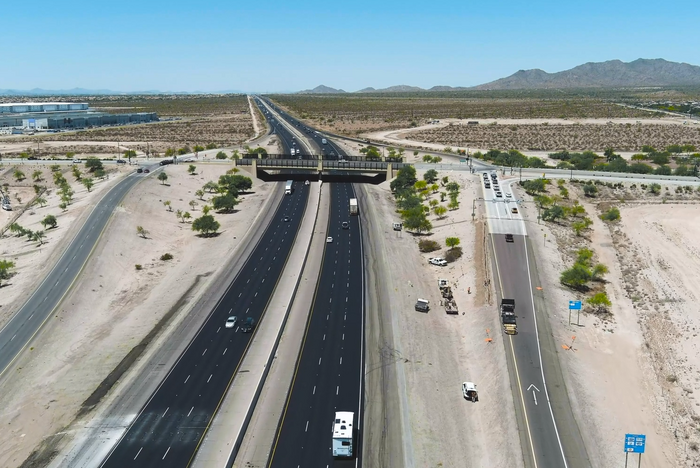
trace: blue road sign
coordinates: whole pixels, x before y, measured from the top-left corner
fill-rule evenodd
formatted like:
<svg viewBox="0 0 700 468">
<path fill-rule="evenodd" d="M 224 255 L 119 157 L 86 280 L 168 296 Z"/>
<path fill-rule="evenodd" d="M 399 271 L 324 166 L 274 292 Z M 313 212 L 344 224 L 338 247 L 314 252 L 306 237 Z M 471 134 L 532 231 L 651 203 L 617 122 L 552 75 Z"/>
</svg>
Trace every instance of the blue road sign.
<svg viewBox="0 0 700 468">
<path fill-rule="evenodd" d="M 644 453 L 645 451 L 646 435 L 640 434 L 625 434 L 625 440 L 624 451 L 627 453 Z"/>
<path fill-rule="evenodd" d="M 582 302 L 580 301 L 569 301 L 569 309 L 572 310 L 580 310 L 582 307 Z"/>
<path fill-rule="evenodd" d="M 468 161 L 467 160 L 463 158 L 460 158 L 460 163 L 464 163 Z"/>
</svg>

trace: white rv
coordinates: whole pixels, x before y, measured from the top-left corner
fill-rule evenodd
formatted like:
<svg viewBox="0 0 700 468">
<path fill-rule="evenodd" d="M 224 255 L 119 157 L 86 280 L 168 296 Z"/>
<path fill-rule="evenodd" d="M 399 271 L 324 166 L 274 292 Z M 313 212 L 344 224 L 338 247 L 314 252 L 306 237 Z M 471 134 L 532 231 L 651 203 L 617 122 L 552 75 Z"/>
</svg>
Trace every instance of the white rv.
<svg viewBox="0 0 700 468">
<path fill-rule="evenodd" d="M 349 458 L 354 456 L 353 451 L 353 437 L 354 423 L 353 425 L 354 416 L 354 412 L 336 412 L 333 424 L 333 428 L 332 449 L 334 458 Z"/>
</svg>

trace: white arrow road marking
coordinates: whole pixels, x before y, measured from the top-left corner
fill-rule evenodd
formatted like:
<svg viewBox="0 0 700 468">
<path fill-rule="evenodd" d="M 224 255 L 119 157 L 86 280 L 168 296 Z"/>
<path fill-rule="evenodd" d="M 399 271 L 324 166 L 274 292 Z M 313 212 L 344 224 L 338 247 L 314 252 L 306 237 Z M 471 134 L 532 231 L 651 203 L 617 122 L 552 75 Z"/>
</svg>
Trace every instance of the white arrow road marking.
<svg viewBox="0 0 700 468">
<path fill-rule="evenodd" d="M 535 392 L 537 391 L 537 392 L 541 391 L 533 384 L 530 384 L 530 385 L 527 390 L 528 391 L 532 390 L 533 388 L 532 392 L 535 405 L 538 405 L 536 394 Z"/>
</svg>

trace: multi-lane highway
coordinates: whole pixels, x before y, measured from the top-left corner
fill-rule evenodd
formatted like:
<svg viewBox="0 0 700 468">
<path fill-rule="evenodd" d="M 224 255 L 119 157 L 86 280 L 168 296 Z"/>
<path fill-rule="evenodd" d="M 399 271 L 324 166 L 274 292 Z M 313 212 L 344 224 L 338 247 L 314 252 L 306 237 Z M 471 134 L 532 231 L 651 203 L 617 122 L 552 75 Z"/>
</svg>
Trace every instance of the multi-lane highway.
<svg viewBox="0 0 700 468">
<path fill-rule="evenodd" d="M 3 328 L 0 332 L 0 377 L 20 352 L 34 336 L 51 315 L 51 313 L 68 291 L 85 264 L 115 208 L 132 187 L 147 175 L 133 173 L 128 175 L 104 195 L 97 204 L 78 233 L 43 281 L 26 302 Z"/>
<path fill-rule="evenodd" d="M 349 215 L 349 199 L 354 197 L 351 184 L 331 184 L 331 210 L 327 234 L 333 238 L 332 243 L 327 243 L 321 275 L 292 386 L 274 446 L 270 466 L 284 468 L 288 467 L 361 465 L 359 456 L 354 460 L 333 463 L 331 451 L 332 422 L 336 411 L 350 411 L 355 413 L 355 428 L 361 429 L 363 369 L 362 358 L 364 314 L 362 246 L 360 232 L 359 217 Z M 361 453 L 361 437 L 357 437 L 354 453 Z M 349 229 L 343 229 L 341 222 L 349 222 Z"/>
<path fill-rule="evenodd" d="M 237 372 L 254 333 L 254 329 L 247 334 L 241 328 L 250 316 L 256 324 L 261 320 L 295 239 L 307 201 L 309 187 L 297 181 L 292 194 L 284 197 L 271 222 L 243 267 L 191 342 L 155 392 L 102 464 L 103 467 L 185 467 L 190 464 L 226 391 Z M 237 316 L 237 322 L 233 328 L 225 328 L 228 316 Z"/>
<path fill-rule="evenodd" d="M 355 197 L 351 183 L 335 183 L 330 185 L 331 207 L 328 230 L 332 241 L 327 243 L 321 272 L 300 355 L 297 361 L 294 377 L 273 447 L 269 467 L 336 466 L 361 466 L 362 434 L 362 406 L 364 378 L 363 356 L 364 348 L 364 277 L 360 217 L 349 215 L 349 199 Z M 331 453 L 333 419 L 336 411 L 349 411 L 355 414 L 355 432 L 354 457 L 349 460 L 334 460 Z M 322 134 L 294 119 L 273 104 L 265 101 L 275 112 L 316 144 L 322 151 L 323 159 L 338 159 L 345 156 L 341 149 Z M 347 228 L 343 228 L 343 222 L 347 222 Z"/>
</svg>

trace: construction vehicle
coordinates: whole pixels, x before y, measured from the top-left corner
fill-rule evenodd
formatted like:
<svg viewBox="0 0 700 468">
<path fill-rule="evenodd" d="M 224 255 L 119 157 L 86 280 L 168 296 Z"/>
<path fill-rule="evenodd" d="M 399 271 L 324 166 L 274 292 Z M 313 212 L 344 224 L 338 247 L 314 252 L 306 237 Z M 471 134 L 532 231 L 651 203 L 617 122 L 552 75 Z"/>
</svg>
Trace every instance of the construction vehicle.
<svg viewBox="0 0 700 468">
<path fill-rule="evenodd" d="M 472 382 L 463 382 L 462 387 L 463 398 L 473 401 L 471 402 L 478 402 L 478 393 L 476 389 L 476 385 Z"/>
<path fill-rule="evenodd" d="M 444 306 L 447 314 L 458 314 L 458 308 L 455 300 L 454 299 L 453 293 L 448 281 L 443 279 L 438 279 L 438 285 L 443 299 L 442 303 Z"/>
<path fill-rule="evenodd" d="M 513 335 L 517 334 L 517 328 L 515 310 L 515 299 L 505 299 L 505 298 L 501 300 L 501 316 L 504 332 L 509 335 Z"/>
</svg>

